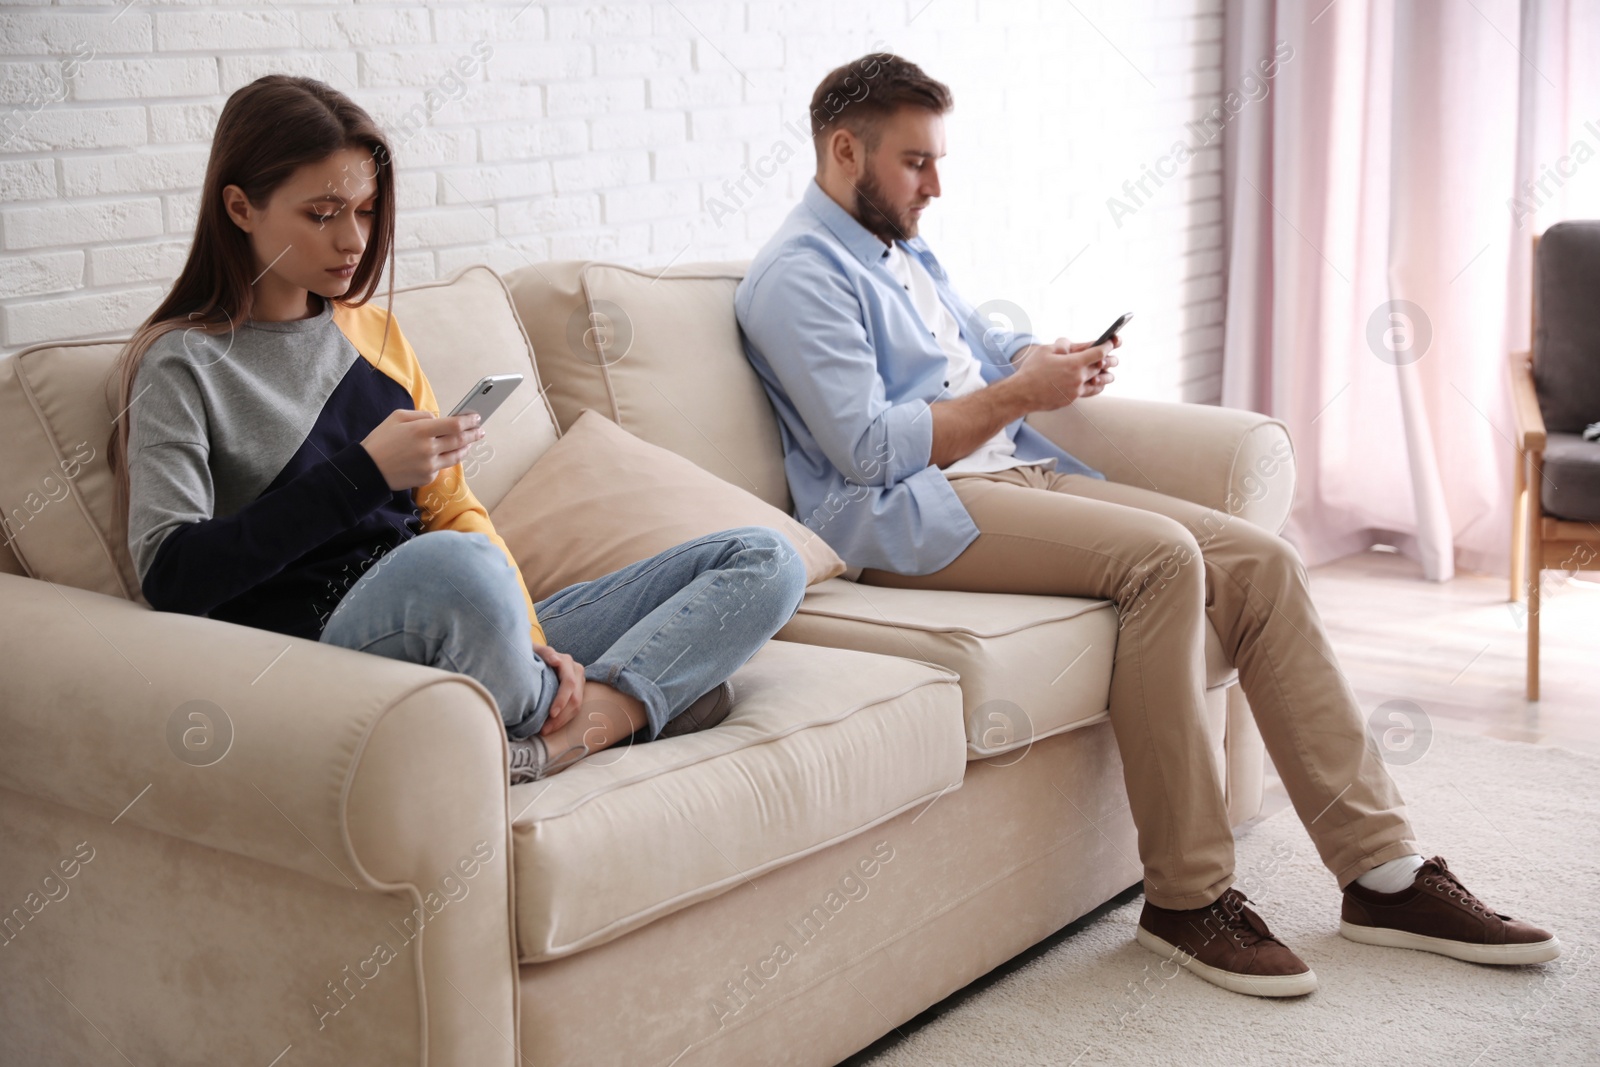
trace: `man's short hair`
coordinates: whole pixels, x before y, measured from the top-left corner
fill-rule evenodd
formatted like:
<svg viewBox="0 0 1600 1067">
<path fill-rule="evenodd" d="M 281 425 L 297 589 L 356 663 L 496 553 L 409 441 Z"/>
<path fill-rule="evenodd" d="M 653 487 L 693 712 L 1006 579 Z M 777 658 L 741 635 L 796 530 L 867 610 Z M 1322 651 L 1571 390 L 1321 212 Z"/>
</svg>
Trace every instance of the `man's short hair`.
<svg viewBox="0 0 1600 1067">
<path fill-rule="evenodd" d="M 952 93 L 945 84 L 928 76 L 915 63 L 890 53 L 872 53 L 832 70 L 820 83 L 814 93 L 810 109 L 812 136 L 819 163 L 823 157 L 825 140 L 836 128 L 847 128 L 864 142 L 869 152 L 875 149 L 880 138 L 882 122 L 903 106 L 916 106 L 941 114 L 953 107 Z"/>
</svg>

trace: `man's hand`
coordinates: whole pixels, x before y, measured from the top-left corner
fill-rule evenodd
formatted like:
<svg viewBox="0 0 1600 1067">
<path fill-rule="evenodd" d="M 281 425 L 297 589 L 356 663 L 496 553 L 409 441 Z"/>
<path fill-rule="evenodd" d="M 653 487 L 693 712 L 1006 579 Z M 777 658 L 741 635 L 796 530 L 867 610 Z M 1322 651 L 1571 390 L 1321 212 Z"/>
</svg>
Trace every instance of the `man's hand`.
<svg viewBox="0 0 1600 1067">
<path fill-rule="evenodd" d="M 583 703 L 585 679 L 583 666 L 575 662 L 571 656 L 557 651 L 548 645 L 534 644 L 533 648 L 536 654 L 554 669 L 559 679 L 558 690 L 549 710 L 546 723 L 540 728 L 540 734 L 545 737 L 560 729 L 573 719 Z"/>
<path fill-rule="evenodd" d="M 1098 347 L 1061 338 L 1051 345 L 1027 345 L 1016 353 L 1011 362 L 1019 368 L 1015 373 L 966 396 L 930 404 L 933 425 L 930 464 L 943 468 L 967 455 L 1009 422 L 1036 412 L 1064 407 L 1080 397 L 1098 395 L 1115 376 L 1109 372 L 1119 361 L 1111 350 L 1120 345 L 1120 339 Z"/>
<path fill-rule="evenodd" d="M 1086 342 L 1074 343 L 1059 337 L 1054 344 L 1026 346 L 1018 351 L 1011 362 L 1019 368 L 1011 380 L 1020 391 L 1029 412 L 1062 408 L 1082 397 L 1098 395 L 1115 378 L 1111 371 L 1120 361 L 1112 350 L 1121 345 L 1119 336 L 1099 347 Z"/>
</svg>

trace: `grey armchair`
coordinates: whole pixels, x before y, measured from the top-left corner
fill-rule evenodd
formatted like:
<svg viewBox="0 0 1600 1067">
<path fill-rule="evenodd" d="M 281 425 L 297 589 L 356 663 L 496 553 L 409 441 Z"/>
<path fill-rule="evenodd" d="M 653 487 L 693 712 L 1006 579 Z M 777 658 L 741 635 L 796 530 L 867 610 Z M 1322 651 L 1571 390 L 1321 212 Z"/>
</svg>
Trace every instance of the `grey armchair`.
<svg viewBox="0 0 1600 1067">
<path fill-rule="evenodd" d="M 1511 353 L 1512 398 L 1516 420 L 1510 592 L 1513 603 L 1527 596 L 1527 700 L 1538 700 L 1541 587 L 1544 570 L 1600 569 L 1600 442 L 1583 439 L 1585 425 L 1600 421 L 1600 221 L 1559 222 L 1533 241 L 1533 351 Z"/>
</svg>

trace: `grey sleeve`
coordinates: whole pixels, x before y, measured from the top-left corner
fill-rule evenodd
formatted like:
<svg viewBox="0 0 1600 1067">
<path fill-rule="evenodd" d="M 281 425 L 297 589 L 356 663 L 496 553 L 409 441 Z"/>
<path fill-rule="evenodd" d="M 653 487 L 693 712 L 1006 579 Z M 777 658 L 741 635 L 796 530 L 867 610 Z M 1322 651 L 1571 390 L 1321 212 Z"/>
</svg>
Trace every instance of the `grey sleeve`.
<svg viewBox="0 0 1600 1067">
<path fill-rule="evenodd" d="M 159 338 L 148 350 L 135 379 L 129 411 L 129 497 L 128 546 L 142 583 L 164 539 L 177 527 L 209 518 L 214 514 L 215 494 L 209 464 L 209 427 L 204 403 L 192 370 L 168 345 L 175 332 Z"/>
</svg>

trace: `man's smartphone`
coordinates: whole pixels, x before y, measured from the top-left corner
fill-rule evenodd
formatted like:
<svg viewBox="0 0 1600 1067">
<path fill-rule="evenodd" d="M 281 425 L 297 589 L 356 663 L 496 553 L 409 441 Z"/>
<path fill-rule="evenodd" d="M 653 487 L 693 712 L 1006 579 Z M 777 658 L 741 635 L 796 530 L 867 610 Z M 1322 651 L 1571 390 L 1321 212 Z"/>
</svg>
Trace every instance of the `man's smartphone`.
<svg viewBox="0 0 1600 1067">
<path fill-rule="evenodd" d="M 524 375 L 517 373 L 493 375 L 482 377 L 448 415 L 457 416 L 473 411 L 480 415 L 480 424 L 486 422 L 508 395 L 522 382 Z"/>
<path fill-rule="evenodd" d="M 1130 311 L 1122 315 L 1114 322 L 1105 331 L 1090 347 L 1097 347 L 1113 340 L 1124 326 L 1132 319 L 1133 315 Z"/>
</svg>

